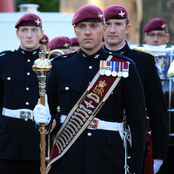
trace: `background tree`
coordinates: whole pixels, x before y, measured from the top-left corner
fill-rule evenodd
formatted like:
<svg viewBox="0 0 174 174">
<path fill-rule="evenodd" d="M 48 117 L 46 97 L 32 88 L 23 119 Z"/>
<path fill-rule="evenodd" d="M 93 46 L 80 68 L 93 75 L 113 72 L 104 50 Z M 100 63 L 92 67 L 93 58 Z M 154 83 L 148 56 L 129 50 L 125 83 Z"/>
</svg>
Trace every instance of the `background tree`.
<svg viewBox="0 0 174 174">
<path fill-rule="evenodd" d="M 18 7 L 18 5 L 25 4 L 38 4 L 39 6 L 38 11 L 43 12 L 59 12 L 59 7 L 60 5 L 59 0 L 49 0 L 51 1 L 45 0 L 18 0 L 16 3 L 16 9 L 18 9 L 17 11 L 19 11 Z"/>
</svg>

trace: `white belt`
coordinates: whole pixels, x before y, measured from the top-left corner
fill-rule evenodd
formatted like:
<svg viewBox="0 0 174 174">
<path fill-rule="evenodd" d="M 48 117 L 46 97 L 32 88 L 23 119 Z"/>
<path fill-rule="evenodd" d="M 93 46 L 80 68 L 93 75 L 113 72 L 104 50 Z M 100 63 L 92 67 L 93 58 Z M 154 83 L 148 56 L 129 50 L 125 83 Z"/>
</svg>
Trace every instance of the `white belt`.
<svg viewBox="0 0 174 174">
<path fill-rule="evenodd" d="M 9 117 L 21 119 L 24 119 L 26 122 L 28 119 L 32 120 L 33 118 L 33 111 L 29 109 L 8 109 L 3 107 L 2 114 L 3 115 Z"/>
<path fill-rule="evenodd" d="M 93 130 L 98 129 L 104 130 L 115 131 L 124 131 L 124 125 L 123 127 L 124 123 L 123 122 L 119 123 L 118 122 L 114 122 L 104 121 L 97 118 L 94 118 L 93 120 L 88 127 L 88 129 L 95 129 Z M 60 119 L 60 123 L 63 123 L 66 118 L 66 115 L 61 115 Z"/>
</svg>

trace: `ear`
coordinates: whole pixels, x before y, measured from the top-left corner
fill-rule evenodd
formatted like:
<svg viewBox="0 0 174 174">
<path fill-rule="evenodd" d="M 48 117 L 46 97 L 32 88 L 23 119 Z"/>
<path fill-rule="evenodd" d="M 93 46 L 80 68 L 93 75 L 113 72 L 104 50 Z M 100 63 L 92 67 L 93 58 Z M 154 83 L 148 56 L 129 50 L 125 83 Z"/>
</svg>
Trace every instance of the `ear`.
<svg viewBox="0 0 174 174">
<path fill-rule="evenodd" d="M 74 32 L 77 37 L 76 30 L 76 26 L 73 26 Z"/>
<path fill-rule="evenodd" d="M 126 29 L 126 35 L 128 33 L 131 27 L 131 24 L 127 24 Z"/>
<path fill-rule="evenodd" d="M 19 38 L 19 30 L 17 28 L 16 33 L 18 40 Z"/>
<path fill-rule="evenodd" d="M 168 43 L 170 38 L 170 34 L 169 34 L 165 37 L 167 37 L 167 42 L 165 43 Z"/>
<path fill-rule="evenodd" d="M 107 30 L 107 25 L 104 25 L 103 28 L 103 37 L 104 37 Z"/>
<path fill-rule="evenodd" d="M 144 33 L 144 40 L 146 43 L 146 39 L 147 35 L 148 34 Z"/>
<path fill-rule="evenodd" d="M 43 36 L 44 32 L 45 31 L 41 30 L 41 35 L 40 40 Z"/>
</svg>

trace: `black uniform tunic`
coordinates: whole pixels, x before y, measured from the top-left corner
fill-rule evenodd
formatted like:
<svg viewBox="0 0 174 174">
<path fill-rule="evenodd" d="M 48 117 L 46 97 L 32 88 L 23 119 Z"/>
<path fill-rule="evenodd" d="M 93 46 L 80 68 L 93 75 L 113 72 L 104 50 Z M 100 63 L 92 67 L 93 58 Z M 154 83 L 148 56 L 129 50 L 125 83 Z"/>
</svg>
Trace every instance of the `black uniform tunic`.
<svg viewBox="0 0 174 174">
<path fill-rule="evenodd" d="M 144 89 L 145 99 L 147 110 L 147 115 L 150 119 L 150 124 L 152 132 L 153 152 L 153 158 L 156 159 L 161 159 L 165 160 L 167 156 L 168 146 L 168 137 L 169 133 L 168 126 L 167 109 L 165 100 L 164 95 L 162 89 L 161 81 L 159 77 L 157 69 L 155 65 L 155 60 L 153 56 L 149 54 L 138 51 L 132 50 L 129 47 L 127 43 L 126 44 L 122 49 L 117 51 L 117 53 L 127 56 L 135 62 L 137 67 L 137 70 L 141 79 L 142 84 Z M 106 46 L 105 49 L 107 50 Z"/>
<path fill-rule="evenodd" d="M 38 80 L 36 74 L 32 69 L 32 66 L 35 60 L 39 57 L 38 55 L 39 49 L 29 52 L 23 50 L 20 48 L 16 51 L 12 52 L 8 52 L 3 55 L 1 53 L 0 62 L 0 111 L 4 107 L 8 109 L 29 109 L 33 110 L 33 109 L 37 103 L 39 97 Z M 40 145 L 39 131 L 35 127 L 34 123 L 30 120 L 26 121 L 22 119 L 8 117 L 1 114 L 0 117 L 0 160 L 33 160 L 39 162 L 40 158 L 40 152 L 39 143 Z"/>
<path fill-rule="evenodd" d="M 118 132 L 103 130 L 92 130 L 86 129 L 64 156 L 54 163 L 53 163 L 50 174 L 65 174 L 69 173 L 74 174 L 116 174 L 124 174 L 124 151 L 123 142 Z M 52 70 L 48 73 L 47 80 L 47 91 L 51 113 L 52 115 L 56 115 L 57 106 L 60 105 L 61 114 L 67 114 L 84 92 L 92 79 L 99 69 L 99 64 L 100 60 L 106 60 L 109 54 L 101 48 L 100 50 L 93 55 L 88 55 L 81 50 L 77 53 L 71 54 L 66 58 L 58 59 L 54 59 L 52 63 Z M 144 150 L 145 112 L 144 96 L 141 83 L 134 64 L 131 60 L 116 53 L 116 56 L 130 61 L 129 78 L 122 78 L 121 80 L 105 104 L 96 116 L 98 118 L 105 121 L 116 122 L 123 122 L 123 109 L 126 110 L 128 122 L 131 128 L 132 134 L 132 141 L 133 147 L 131 150 L 130 171 L 135 172 L 139 174 L 141 169 Z"/>
</svg>

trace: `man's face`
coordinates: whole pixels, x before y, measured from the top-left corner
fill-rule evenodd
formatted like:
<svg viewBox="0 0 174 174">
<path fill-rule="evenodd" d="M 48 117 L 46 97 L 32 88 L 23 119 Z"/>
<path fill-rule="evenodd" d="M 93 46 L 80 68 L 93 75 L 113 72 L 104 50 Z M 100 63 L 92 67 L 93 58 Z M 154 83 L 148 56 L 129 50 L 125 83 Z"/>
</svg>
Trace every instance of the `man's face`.
<svg viewBox="0 0 174 174">
<path fill-rule="evenodd" d="M 88 54 L 92 54 L 99 50 L 101 48 L 102 44 L 102 38 L 106 30 L 106 26 L 104 26 L 102 22 L 79 22 L 74 28 L 75 33 L 78 39 L 81 49 L 87 53 Z"/>
<path fill-rule="evenodd" d="M 20 46 L 23 50 L 30 51 L 31 51 L 38 48 L 39 46 L 39 41 L 42 37 L 43 36 L 43 32 L 41 28 L 42 27 L 26 26 L 20 26 L 16 32 L 17 36 L 20 41 Z"/>
<path fill-rule="evenodd" d="M 129 23 L 127 26 L 126 21 L 128 19 L 119 19 L 121 20 L 114 19 L 110 19 L 106 21 L 107 29 L 106 33 L 105 34 L 105 40 L 106 46 L 108 46 L 109 48 L 116 47 L 118 48 L 122 47 L 125 41 L 125 36 L 128 32 L 131 26 Z"/>
<path fill-rule="evenodd" d="M 78 46 L 71 46 L 71 51 L 74 52 L 72 51 L 77 51 L 81 48 Z"/>
<path fill-rule="evenodd" d="M 43 51 L 48 51 L 48 45 L 46 44 L 39 44 L 40 49 Z"/>
<path fill-rule="evenodd" d="M 167 44 L 169 40 L 170 36 L 169 34 L 166 34 L 165 30 L 155 30 L 151 31 L 147 33 L 144 34 L 144 37 L 146 44 L 153 45 L 160 45 Z"/>
</svg>

